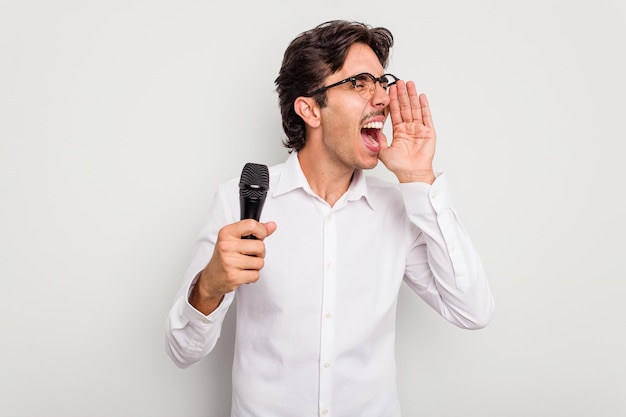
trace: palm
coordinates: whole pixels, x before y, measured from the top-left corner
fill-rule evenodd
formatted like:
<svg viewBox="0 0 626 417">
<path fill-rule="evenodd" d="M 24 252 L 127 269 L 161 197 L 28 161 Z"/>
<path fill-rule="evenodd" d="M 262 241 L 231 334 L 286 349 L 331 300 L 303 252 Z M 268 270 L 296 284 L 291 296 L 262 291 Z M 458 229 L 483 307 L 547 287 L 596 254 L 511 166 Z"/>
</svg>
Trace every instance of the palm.
<svg viewBox="0 0 626 417">
<path fill-rule="evenodd" d="M 393 132 L 393 139 L 390 146 L 384 146 L 379 154 L 379 158 L 389 170 L 395 173 L 402 182 L 407 182 L 433 176 L 432 169 L 432 162 L 435 152 L 436 134 L 433 124 L 427 99 L 424 94 L 418 95 L 414 83 L 399 81 L 396 86 L 392 86 L 389 93 L 390 99 L 389 108 Z"/>
</svg>

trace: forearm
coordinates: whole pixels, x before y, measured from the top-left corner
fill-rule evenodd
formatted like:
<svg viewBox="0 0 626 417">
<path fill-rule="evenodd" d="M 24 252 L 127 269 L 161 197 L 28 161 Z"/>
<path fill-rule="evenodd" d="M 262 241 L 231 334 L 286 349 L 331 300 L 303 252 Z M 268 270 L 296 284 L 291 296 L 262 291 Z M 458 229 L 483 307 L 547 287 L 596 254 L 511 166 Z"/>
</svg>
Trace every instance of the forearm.
<svg viewBox="0 0 626 417">
<path fill-rule="evenodd" d="M 198 238 L 194 243 L 191 256 L 190 263 L 185 273 L 176 297 L 167 317 L 165 330 L 166 342 L 166 351 L 175 363 L 180 367 L 187 367 L 200 359 L 212 350 L 220 335 L 223 320 L 231 300 L 225 300 L 214 309 L 198 304 L 196 308 L 189 300 L 196 288 L 200 272 L 204 270 L 214 250 L 218 226 L 228 221 L 220 203 L 219 193 L 217 194 L 211 209 Z"/>
<path fill-rule="evenodd" d="M 431 187 L 414 187 L 409 190 L 413 192 L 427 193 L 427 198 L 417 199 L 409 199 L 405 201 L 410 219 L 419 234 L 409 258 L 407 270 L 407 284 L 444 317 L 454 324 L 464 328 L 481 328 L 488 324 L 493 315 L 494 303 L 480 258 L 472 243 L 470 238 L 451 206 L 444 177 Z"/>
<path fill-rule="evenodd" d="M 166 322 L 166 351 L 177 366 L 185 368 L 198 361 L 208 354 L 214 347 L 221 334 L 221 328 L 227 311 L 234 298 L 234 294 L 228 294 L 211 314 L 206 315 L 194 307 L 188 300 L 189 294 L 193 292 L 194 285 L 189 291 L 179 297 L 174 304 L 168 315 Z"/>
<path fill-rule="evenodd" d="M 189 302 L 193 307 L 204 315 L 208 315 L 215 311 L 218 308 L 224 297 L 223 295 L 218 296 L 214 296 L 206 291 L 203 286 L 199 285 L 195 285 L 191 291 L 189 298 Z"/>
</svg>

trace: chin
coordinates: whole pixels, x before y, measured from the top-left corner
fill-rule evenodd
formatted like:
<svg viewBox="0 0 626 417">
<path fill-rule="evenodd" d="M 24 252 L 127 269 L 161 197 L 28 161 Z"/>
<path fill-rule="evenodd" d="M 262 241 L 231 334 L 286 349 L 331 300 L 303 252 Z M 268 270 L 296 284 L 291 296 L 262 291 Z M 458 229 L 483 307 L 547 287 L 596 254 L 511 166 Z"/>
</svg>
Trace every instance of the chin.
<svg viewBox="0 0 626 417">
<path fill-rule="evenodd" d="M 375 155 L 373 160 L 367 160 L 363 161 L 363 162 L 359 168 L 362 169 L 367 170 L 375 168 L 378 164 L 379 161 L 377 155 Z"/>
</svg>

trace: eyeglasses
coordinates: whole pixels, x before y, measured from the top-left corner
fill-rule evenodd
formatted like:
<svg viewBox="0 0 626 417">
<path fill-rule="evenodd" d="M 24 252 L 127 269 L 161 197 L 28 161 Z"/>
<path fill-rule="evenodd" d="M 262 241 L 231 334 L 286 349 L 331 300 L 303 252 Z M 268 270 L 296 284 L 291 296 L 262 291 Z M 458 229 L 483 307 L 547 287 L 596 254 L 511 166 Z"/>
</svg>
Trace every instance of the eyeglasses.
<svg viewBox="0 0 626 417">
<path fill-rule="evenodd" d="M 391 74 L 385 74 L 378 78 L 369 73 L 362 73 L 357 75 L 349 77 L 345 79 L 313 91 L 305 95 L 307 97 L 312 97 L 324 92 L 329 89 L 349 82 L 352 83 L 353 89 L 366 99 L 370 99 L 375 93 L 377 81 L 387 93 L 389 87 L 395 84 L 399 79 L 395 76 Z"/>
</svg>

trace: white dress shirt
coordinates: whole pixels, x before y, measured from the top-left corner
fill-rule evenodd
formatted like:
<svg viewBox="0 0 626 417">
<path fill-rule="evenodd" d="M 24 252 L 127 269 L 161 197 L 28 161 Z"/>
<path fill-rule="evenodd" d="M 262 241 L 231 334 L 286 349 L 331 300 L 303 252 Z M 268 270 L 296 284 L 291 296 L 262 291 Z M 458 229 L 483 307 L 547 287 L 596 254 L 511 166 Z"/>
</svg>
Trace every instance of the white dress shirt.
<svg viewBox="0 0 626 417">
<path fill-rule="evenodd" d="M 167 320 L 167 352 L 178 366 L 187 367 L 209 353 L 217 341 L 227 309 L 237 296 L 236 333 L 233 369 L 232 417 L 368 417 L 401 416 L 397 394 L 394 350 L 396 309 L 399 290 L 403 281 L 447 320 L 463 328 L 480 329 L 492 319 L 494 303 L 480 260 L 451 205 L 444 175 L 439 175 L 432 185 L 421 183 L 395 184 L 368 177 L 357 170 L 347 191 L 332 208 L 310 189 L 294 151 L 284 163 L 270 168 L 270 187 L 260 221 L 276 221 L 278 230 L 266 239 L 266 257 L 260 280 L 226 295 L 218 309 L 207 317 L 189 305 L 188 296 L 199 272 L 204 268 L 211 257 L 219 229 L 224 225 L 238 221 L 240 216 L 238 178 L 225 183 L 218 189 L 205 225 L 194 246 L 191 263 Z"/>
</svg>

